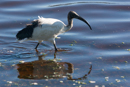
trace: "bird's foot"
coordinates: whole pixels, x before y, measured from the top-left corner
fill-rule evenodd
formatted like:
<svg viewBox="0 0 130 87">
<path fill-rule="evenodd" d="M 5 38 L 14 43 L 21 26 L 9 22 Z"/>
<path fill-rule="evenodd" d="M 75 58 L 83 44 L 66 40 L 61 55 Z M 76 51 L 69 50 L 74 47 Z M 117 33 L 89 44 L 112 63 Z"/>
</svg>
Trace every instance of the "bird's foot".
<svg viewBox="0 0 130 87">
<path fill-rule="evenodd" d="M 36 48 L 35 50 L 38 55 L 40 53 Z"/>
</svg>

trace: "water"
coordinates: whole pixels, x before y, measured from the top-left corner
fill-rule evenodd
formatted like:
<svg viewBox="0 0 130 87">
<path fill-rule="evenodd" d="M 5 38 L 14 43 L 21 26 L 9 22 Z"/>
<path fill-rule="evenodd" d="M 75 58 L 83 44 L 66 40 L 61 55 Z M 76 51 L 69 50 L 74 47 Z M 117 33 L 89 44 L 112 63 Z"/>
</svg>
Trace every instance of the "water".
<svg viewBox="0 0 130 87">
<path fill-rule="evenodd" d="M 44 1 L 40 0 L 37 1 L 33 0 L 1 0 L 0 3 L 0 64 L 0 81 L 1 87 L 18 87 L 16 86 L 22 87 L 26 86 L 31 87 L 35 85 L 38 87 L 46 87 L 44 86 L 53 87 L 75 87 L 79 86 L 86 87 L 129 87 L 130 85 L 129 80 L 130 82 L 130 66 L 129 62 L 130 50 L 129 52 L 130 46 L 129 36 L 130 29 L 129 31 L 130 23 L 130 11 L 129 13 L 130 7 L 130 0 L 125 0 L 125 2 L 121 0 L 105 0 L 101 1 L 97 0 L 93 0 L 88 1 L 84 0 L 80 1 L 74 0 L 64 0 L 66 1 L 57 0 L 53 1 L 49 0 Z M 26 24 L 31 22 L 32 20 L 37 19 L 37 16 L 41 16 L 49 18 L 56 18 L 62 20 L 67 25 L 67 15 L 70 10 L 74 10 L 75 11 L 89 22 L 93 30 L 90 30 L 88 26 L 84 23 L 78 20 L 74 19 L 74 27 L 69 31 L 59 36 L 62 39 L 56 39 L 57 45 L 58 48 L 67 49 L 65 51 L 54 53 L 54 49 L 52 44 L 47 42 L 43 42 L 48 46 L 40 45 L 38 49 L 39 53 L 38 55 L 34 49 L 37 43 L 38 42 L 32 41 L 21 43 L 16 42 L 16 38 L 15 36 L 17 32 L 26 26 Z"/>
</svg>

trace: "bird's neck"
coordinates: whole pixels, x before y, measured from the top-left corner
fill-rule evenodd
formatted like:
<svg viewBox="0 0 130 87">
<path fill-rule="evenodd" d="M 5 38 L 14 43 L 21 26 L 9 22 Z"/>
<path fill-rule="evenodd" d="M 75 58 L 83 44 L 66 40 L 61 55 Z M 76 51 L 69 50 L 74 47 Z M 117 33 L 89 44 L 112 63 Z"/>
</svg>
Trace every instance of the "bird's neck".
<svg viewBox="0 0 130 87">
<path fill-rule="evenodd" d="M 68 25 L 66 27 L 66 31 L 69 31 L 73 26 L 73 20 L 71 19 L 70 21 L 68 18 Z"/>
</svg>

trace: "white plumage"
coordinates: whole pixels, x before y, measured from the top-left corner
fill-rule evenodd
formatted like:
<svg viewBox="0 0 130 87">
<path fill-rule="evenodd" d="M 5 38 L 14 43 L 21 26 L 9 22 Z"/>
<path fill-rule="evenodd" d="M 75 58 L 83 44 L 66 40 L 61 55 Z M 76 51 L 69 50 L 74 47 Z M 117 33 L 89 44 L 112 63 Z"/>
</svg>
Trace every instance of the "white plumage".
<svg viewBox="0 0 130 87">
<path fill-rule="evenodd" d="M 55 47 L 55 51 L 57 51 L 56 43 L 55 42 L 55 38 L 60 34 L 65 32 L 69 30 L 73 27 L 73 20 L 71 19 L 76 18 L 85 22 L 90 28 L 91 30 L 91 27 L 86 20 L 85 20 L 81 17 L 75 12 L 74 11 L 70 11 L 68 15 L 68 25 L 66 25 L 61 21 L 57 19 L 51 18 L 45 18 L 38 16 L 39 19 L 34 19 L 36 20 L 32 21 L 32 24 L 28 24 L 25 28 L 18 32 L 16 36 L 19 41 L 20 39 L 21 43 L 22 41 L 31 40 L 37 40 L 38 42 L 37 46 L 34 48 L 37 49 L 38 45 L 43 41 L 48 41 L 52 43 L 53 43 L 54 47 Z"/>
<path fill-rule="evenodd" d="M 49 41 L 53 43 L 53 39 L 55 38 L 60 34 L 65 32 L 65 28 L 66 26 L 62 21 L 55 19 L 51 18 L 47 18 L 39 17 L 38 21 L 39 23 L 39 25 L 35 28 L 34 29 L 32 36 L 33 37 L 29 39 L 34 40 L 38 40 L 40 43 L 43 39 L 43 41 Z"/>
</svg>

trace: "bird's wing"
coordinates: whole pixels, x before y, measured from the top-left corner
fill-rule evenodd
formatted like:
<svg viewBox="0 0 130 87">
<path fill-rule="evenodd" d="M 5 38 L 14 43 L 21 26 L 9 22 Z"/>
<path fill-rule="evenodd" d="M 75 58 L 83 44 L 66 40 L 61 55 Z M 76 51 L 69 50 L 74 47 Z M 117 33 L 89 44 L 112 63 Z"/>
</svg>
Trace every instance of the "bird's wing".
<svg viewBox="0 0 130 87">
<path fill-rule="evenodd" d="M 32 20 L 32 24 L 27 24 L 26 27 L 19 31 L 16 36 L 18 40 L 22 40 L 26 38 L 31 38 L 32 36 L 32 35 L 34 28 L 38 26 L 38 20 L 34 20 L 33 22 Z"/>
<path fill-rule="evenodd" d="M 62 29 L 64 28 L 64 24 L 60 21 L 56 19 L 52 19 L 48 18 L 49 19 L 45 18 L 47 19 L 42 20 L 44 19 L 40 20 L 39 21 L 39 25 L 34 29 L 33 36 L 34 39 L 38 38 L 40 40 L 47 40 L 52 38 L 56 38 L 58 35 L 62 33 Z"/>
</svg>

